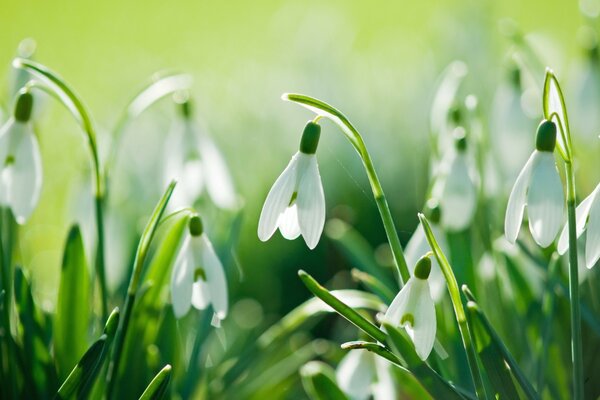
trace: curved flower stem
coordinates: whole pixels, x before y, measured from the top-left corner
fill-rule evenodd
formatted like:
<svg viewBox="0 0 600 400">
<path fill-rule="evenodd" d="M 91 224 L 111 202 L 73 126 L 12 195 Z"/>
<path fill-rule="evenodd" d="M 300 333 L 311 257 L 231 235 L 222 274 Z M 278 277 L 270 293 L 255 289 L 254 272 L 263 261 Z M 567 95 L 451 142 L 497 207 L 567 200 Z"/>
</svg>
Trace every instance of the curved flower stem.
<svg viewBox="0 0 600 400">
<path fill-rule="evenodd" d="M 333 122 L 340 127 L 342 131 L 358 153 L 362 161 L 368 177 L 370 184 L 384 227 L 392 252 L 395 263 L 399 276 L 401 286 L 407 282 L 410 277 L 410 273 L 408 268 L 392 216 L 380 182 L 365 144 L 359 132 L 341 112 L 324 102 L 306 95 L 296 94 L 284 94 L 281 99 L 296 103 L 314 112 L 319 116 L 328 118 Z"/>
<path fill-rule="evenodd" d="M 156 206 L 141 236 L 136 253 L 132 272 L 123 309 L 124 309 L 119 327 L 116 333 L 114 346 L 110 362 L 108 367 L 106 383 L 106 398 L 110 399 L 114 390 L 115 382 L 119 369 L 121 356 L 138 289 L 143 270 L 144 264 L 150 248 L 150 246 L 170 198 L 176 185 L 175 181 L 172 181 Z"/>
<path fill-rule="evenodd" d="M 164 73 L 142 88 L 129 102 L 119 117 L 113 130 L 113 144 L 106 159 L 104 170 L 105 187 L 109 190 L 109 182 L 110 172 L 115 162 L 119 148 L 118 145 L 123 135 L 132 121 L 143 113 L 154 104 L 168 96 L 180 91 L 185 91 L 191 88 L 192 82 L 191 75 L 185 74 Z"/>
<path fill-rule="evenodd" d="M 567 204 L 568 220 L 569 242 L 569 285 L 570 307 L 570 318 L 572 338 L 571 343 L 573 370 L 573 400 L 584 399 L 583 365 L 582 358 L 581 323 L 578 269 L 578 255 L 576 225 L 576 192 L 575 179 L 572 162 L 566 162 L 565 165 L 567 185 Z"/>
<path fill-rule="evenodd" d="M 465 349 L 470 370 L 478 399 L 489 399 L 483 382 L 483 378 L 477 362 L 477 353 L 473 343 L 466 315 L 460 295 L 460 292 L 456 278 L 448 261 L 438 244 L 434 236 L 429 223 L 425 216 L 419 212 L 418 217 L 424 229 L 426 237 L 430 247 L 433 252 L 444 275 L 447 285 L 463 343 Z"/>
<path fill-rule="evenodd" d="M 104 231 L 103 212 L 104 194 L 101 164 L 96 139 L 96 130 L 92 120 L 91 115 L 81 99 L 67 83 L 57 74 L 43 65 L 32 61 L 16 57 L 13 61 L 13 67 L 26 70 L 46 84 L 50 91 L 42 88 L 46 93 L 55 92 L 54 97 L 59 99 L 69 110 L 80 124 L 86 136 L 90 151 L 94 175 L 94 195 L 96 224 L 98 239 L 95 264 L 101 293 L 102 315 L 103 320 L 108 316 L 106 279 L 105 274 L 104 243 Z"/>
</svg>

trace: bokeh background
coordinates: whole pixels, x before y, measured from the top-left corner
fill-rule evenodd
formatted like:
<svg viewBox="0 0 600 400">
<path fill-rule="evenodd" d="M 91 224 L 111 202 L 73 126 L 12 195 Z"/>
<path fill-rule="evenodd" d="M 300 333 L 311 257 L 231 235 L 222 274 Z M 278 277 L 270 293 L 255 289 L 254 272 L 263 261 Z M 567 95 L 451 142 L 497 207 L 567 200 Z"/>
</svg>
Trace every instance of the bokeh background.
<svg viewBox="0 0 600 400">
<path fill-rule="evenodd" d="M 277 234 L 267 243 L 259 242 L 256 231 L 261 205 L 272 183 L 297 149 L 304 122 L 311 117 L 305 110 L 280 100 L 283 92 L 301 92 L 330 102 L 346 113 L 365 136 L 404 243 L 417 223 L 416 211 L 421 209 L 427 187 L 429 112 L 440 72 L 453 60 L 463 60 L 470 67 L 465 87 L 477 95 L 483 111 L 491 111 L 493 95 L 501 84 L 508 82 L 507 52 L 511 45 L 502 28 L 509 20 L 529 35 L 544 59 L 567 84 L 572 66 L 587 56 L 581 40 L 581 27 L 590 23 L 597 10 L 593 2 L 550 0 L 524 1 L 461 0 L 416 2 L 316 0 L 198 1 L 14 1 L 2 0 L 0 8 L 0 69 L 8 78 L 0 80 L 3 108 L 8 108 L 10 63 L 21 40 L 30 37 L 37 41 L 36 59 L 62 74 L 85 100 L 101 130 L 99 140 L 105 150 L 110 143 L 111 130 L 127 101 L 158 70 L 188 71 L 195 79 L 193 91 L 196 111 L 224 153 L 244 204 L 241 233 L 228 269 L 232 301 L 250 296 L 274 319 L 310 296 L 295 274 L 302 267 L 322 281 L 337 277 L 341 286 L 350 287 L 345 262 L 325 236 L 315 251 L 309 251 L 301 240 L 285 241 Z M 90 175 L 86 147 L 78 128 L 64 109 L 53 103 L 44 108 L 38 130 L 43 153 L 44 181 L 40 205 L 20 236 L 21 261 L 32 271 L 37 296 L 50 309 L 55 298 L 62 249 L 69 223 L 81 215 L 78 199 L 84 198 Z M 340 217 L 354 225 L 376 249 L 381 264 L 389 262 L 384 233 L 361 165 L 354 151 L 334 125 L 325 121 L 318 156 L 326 196 L 328 217 Z M 156 107 L 160 122 L 148 116 L 128 132 L 113 176 L 133 174 L 147 183 L 146 190 L 129 190 L 126 199 L 129 207 L 149 214 L 165 183 L 147 167 L 168 136 L 168 119 L 175 109 L 167 100 Z M 126 269 L 127 255 L 115 258 L 110 269 Z M 566 89 L 567 102 L 575 94 Z"/>
</svg>

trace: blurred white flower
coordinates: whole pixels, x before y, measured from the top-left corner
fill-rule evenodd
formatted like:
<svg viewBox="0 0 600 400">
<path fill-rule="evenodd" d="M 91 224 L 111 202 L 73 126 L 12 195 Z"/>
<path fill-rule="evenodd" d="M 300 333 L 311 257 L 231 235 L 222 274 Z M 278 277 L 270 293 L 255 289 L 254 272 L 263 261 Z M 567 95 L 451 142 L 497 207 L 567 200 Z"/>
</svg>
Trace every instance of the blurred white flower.
<svg viewBox="0 0 600 400">
<path fill-rule="evenodd" d="M 304 130 L 299 151 L 294 155 L 288 165 L 275 182 L 268 194 L 262 209 L 258 226 L 258 235 L 261 241 L 267 241 L 278 228 L 286 239 L 292 240 L 302 235 L 308 247 L 313 250 L 318 243 L 323 230 L 325 219 L 325 200 L 315 152 L 317 147 L 320 134 L 320 126 L 310 121 Z"/>
<path fill-rule="evenodd" d="M 412 274 L 419 259 L 426 253 L 431 250 L 424 231 L 423 226 L 419 223 L 413 234 L 405 247 L 405 258 Z M 430 223 L 431 228 L 442 250 L 447 255 L 449 251 L 449 247 L 446 240 L 446 236 L 439 225 L 441 214 L 440 207 L 435 202 L 430 200 L 427 203 L 424 211 Z M 443 298 L 446 288 L 446 282 L 440 267 L 435 257 L 432 261 L 431 272 L 429 278 L 429 282 L 433 299 L 438 303 Z"/>
<path fill-rule="evenodd" d="M 466 137 L 462 128 L 455 129 L 455 148 L 450 150 L 440 167 L 439 176 L 432 191 L 433 196 L 439 201 L 441 212 L 441 226 L 450 231 L 461 231 L 469 227 L 473 219 L 477 205 L 477 189 L 474 174 L 469 164 L 466 148 Z"/>
<path fill-rule="evenodd" d="M 357 349 L 349 351 L 346 355 L 340 362 L 336 371 L 336 378 L 339 388 L 352 400 L 366 400 L 370 398 L 374 400 L 384 400 L 397 398 L 396 390 L 393 377 L 390 370 L 391 364 L 380 357 L 366 350 L 361 350 Z"/>
<path fill-rule="evenodd" d="M 236 194 L 231 176 L 224 158 L 213 140 L 199 129 L 196 121 L 192 118 L 190 100 L 186 99 L 181 104 L 182 110 L 174 125 L 172 134 L 166 147 L 165 174 L 165 180 L 170 181 L 175 178 L 179 183 L 173 194 L 170 205 L 176 207 L 187 206 L 194 203 L 206 189 L 211 200 L 220 208 L 229 209 L 235 208 L 237 204 Z"/>
<path fill-rule="evenodd" d="M 559 232 L 562 224 L 564 212 L 564 195 L 562 183 L 558 172 L 554 156 L 554 151 L 556 144 L 556 126 L 553 122 L 544 120 L 539 126 L 536 141 L 536 148 L 517 178 L 509 198 L 505 218 L 505 235 L 508 241 L 514 244 L 517 239 L 523 217 L 524 209 L 527 204 L 530 231 L 537 244 L 545 248 L 552 244 Z"/>
<path fill-rule="evenodd" d="M 228 310 L 228 294 L 226 278 L 223 266 L 216 254 L 210 241 L 203 231 L 202 222 L 198 216 L 192 216 L 189 222 L 189 231 L 185 236 L 173 268 L 171 282 L 171 296 L 174 313 L 177 318 L 185 317 L 192 304 L 196 309 L 203 310 L 211 303 L 217 319 L 222 320 L 226 317 Z"/>
<path fill-rule="evenodd" d="M 592 268 L 600 258 L 600 183 L 590 195 L 583 200 L 576 209 L 576 230 L 578 239 L 585 231 L 585 264 L 588 269 Z M 563 229 L 558 242 L 557 249 L 561 255 L 567 252 L 569 244 L 568 222 Z"/>
<path fill-rule="evenodd" d="M 33 106 L 33 97 L 30 93 L 22 91 L 18 94 L 14 114 L 0 129 L 0 204 L 10 208 L 19 224 L 25 223 L 38 203 L 40 195 L 42 182 L 42 168 L 40 151 L 38 141 L 33 131 L 30 120 Z"/>
<path fill-rule="evenodd" d="M 403 327 L 406 331 L 414 344 L 417 355 L 423 360 L 427 359 L 434 345 L 436 332 L 436 319 L 435 306 L 430 291 L 428 279 L 431 269 L 431 262 L 428 256 L 421 258 L 415 267 L 413 276 L 407 282 L 392 302 L 385 315 L 384 320 L 393 325 Z"/>
</svg>

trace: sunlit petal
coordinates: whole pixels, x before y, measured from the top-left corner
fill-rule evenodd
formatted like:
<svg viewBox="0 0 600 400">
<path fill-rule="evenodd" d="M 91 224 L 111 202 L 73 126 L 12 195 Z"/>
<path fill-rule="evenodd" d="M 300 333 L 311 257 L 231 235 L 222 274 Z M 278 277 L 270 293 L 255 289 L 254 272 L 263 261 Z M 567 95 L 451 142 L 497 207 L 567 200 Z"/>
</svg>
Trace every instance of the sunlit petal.
<svg viewBox="0 0 600 400">
<path fill-rule="evenodd" d="M 298 211 L 297 204 L 295 203 L 289 207 L 281 214 L 277 223 L 283 237 L 289 240 L 293 240 L 300 236 L 301 231 L 298 219 Z"/>
<path fill-rule="evenodd" d="M 477 194 L 475 185 L 469 173 L 469 169 L 465 155 L 461 153 L 457 153 L 451 161 L 448 173 L 444 183 L 441 195 L 439 199 L 442 213 L 441 222 L 443 226 L 450 230 L 458 231 L 466 229 L 470 224 L 473 218 L 476 208 Z"/>
<path fill-rule="evenodd" d="M 36 137 L 31 129 L 25 129 L 20 136 L 15 147 L 14 162 L 11 172 L 11 186 L 8 190 L 8 201 L 15 216 L 18 223 L 23 224 L 29 217 L 38 203 L 41 191 L 42 183 L 42 166 L 39 145 Z"/>
<path fill-rule="evenodd" d="M 539 151 L 534 151 L 521 171 L 515 182 L 508 201 L 505 219 L 505 235 L 508 241 L 515 244 L 521 225 L 527 196 L 527 191 L 529 186 L 532 167 L 539 155 Z"/>
<path fill-rule="evenodd" d="M 276 181 L 270 191 L 263 206 L 260 217 L 258 227 L 258 236 L 261 241 L 266 241 L 272 236 L 276 229 L 280 216 L 288 207 L 293 194 L 296 188 L 296 180 L 298 157 L 298 152 L 292 158 L 288 165 Z"/>
<path fill-rule="evenodd" d="M 588 217 L 591 205 L 600 189 L 600 184 L 596 189 L 577 206 L 576 211 L 576 225 L 577 237 L 579 238 L 585 230 Z M 561 233 L 557 246 L 557 250 L 561 255 L 565 254 L 568 249 L 569 244 L 568 229 L 568 222 L 564 227 Z"/>
<path fill-rule="evenodd" d="M 351 350 L 340 362 L 336 371 L 336 379 L 339 386 L 352 400 L 367 400 L 370 394 L 370 387 L 375 377 L 375 369 L 373 357 L 367 350 Z"/>
<path fill-rule="evenodd" d="M 542 247 L 547 247 L 555 240 L 562 226 L 564 214 L 564 195 L 562 183 L 556 166 L 553 153 L 545 152 L 540 152 L 538 160 L 532 170 L 529 190 L 527 196 L 527 205 L 530 230 L 535 241 Z"/>
<path fill-rule="evenodd" d="M 390 305 L 384 316 L 384 321 L 387 321 L 395 326 L 399 325 L 402 315 L 407 311 L 407 307 L 409 304 L 409 299 L 411 295 L 411 292 L 415 279 L 409 279 L 407 282 L 396 296 Z"/>
<path fill-rule="evenodd" d="M 207 190 L 211 198 L 218 207 L 225 208 L 233 208 L 236 204 L 236 195 L 231 175 L 223 156 L 213 141 L 207 135 L 202 135 L 199 139 L 199 145 L 200 153 L 206 173 L 205 177 L 206 181 Z"/>
<path fill-rule="evenodd" d="M 226 278 L 224 269 L 212 245 L 205 234 L 199 238 L 202 242 L 203 253 L 202 254 L 203 263 L 206 274 L 206 281 L 208 286 L 208 290 L 210 294 L 210 299 L 217 317 L 222 320 L 227 316 L 228 310 L 228 291 Z"/>
<path fill-rule="evenodd" d="M 585 250 L 586 261 L 585 265 L 589 268 L 592 268 L 596 263 L 600 257 L 600 195 L 596 195 L 589 211 L 589 219 L 587 225 L 587 234 Z"/>
<path fill-rule="evenodd" d="M 189 311 L 191 304 L 193 278 L 194 262 L 194 257 L 190 250 L 190 238 L 186 238 L 181 247 L 179 255 L 176 260 L 173 268 L 171 280 L 171 297 L 174 313 L 177 318 L 181 318 Z"/>
<path fill-rule="evenodd" d="M 422 225 L 419 224 L 406 246 L 405 251 L 405 256 L 407 264 L 412 275 L 418 260 L 429 251 L 431 250 L 427 241 Z M 431 271 L 428 280 L 430 285 L 432 296 L 437 303 L 442 299 L 446 289 L 445 279 L 436 258 L 432 256 L 431 261 Z M 440 247 L 445 254 L 448 254 L 449 247 L 447 243 L 445 234 L 437 225 L 432 223 L 431 227 L 435 237 Z"/>
<path fill-rule="evenodd" d="M 415 345 L 415 349 L 420 358 L 423 360 L 427 359 L 433 347 L 436 333 L 436 318 L 434 302 L 431 296 L 427 280 L 415 279 L 413 290 L 414 294 L 417 298 L 414 311 L 415 319 L 413 341 Z"/>
<path fill-rule="evenodd" d="M 325 222 L 325 199 L 317 162 L 315 155 L 307 155 L 301 154 L 301 156 L 307 158 L 308 165 L 298 184 L 298 197 L 296 202 L 298 209 L 298 221 L 300 226 L 300 230 L 308 247 L 312 249 L 318 244 Z"/>
</svg>

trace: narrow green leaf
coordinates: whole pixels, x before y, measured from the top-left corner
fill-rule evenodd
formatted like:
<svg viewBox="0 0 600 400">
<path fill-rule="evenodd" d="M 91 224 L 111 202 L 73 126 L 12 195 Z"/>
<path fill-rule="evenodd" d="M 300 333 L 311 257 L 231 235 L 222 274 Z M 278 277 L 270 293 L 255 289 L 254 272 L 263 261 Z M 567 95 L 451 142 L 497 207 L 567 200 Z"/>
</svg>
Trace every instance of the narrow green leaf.
<svg viewBox="0 0 600 400">
<path fill-rule="evenodd" d="M 91 310 L 90 283 L 89 271 L 85 255 L 84 245 L 79 227 L 75 225 L 70 228 L 67 238 L 63 257 L 59 290 L 54 322 L 54 351 L 59 375 L 63 380 L 86 350 L 88 330 Z"/>
<path fill-rule="evenodd" d="M 97 376 L 103 361 L 107 353 L 107 337 L 104 333 L 97 341 L 93 343 L 73 369 L 61 386 L 56 394 L 55 399 L 68 399 L 76 395 L 76 394 L 81 387 L 90 386 Z"/>
<path fill-rule="evenodd" d="M 348 398 L 338 386 L 335 380 L 335 374 L 333 370 L 329 365 L 316 361 L 311 361 L 303 366 L 300 370 L 300 374 L 302 378 L 302 384 L 307 394 L 311 400 L 348 400 Z"/>
<path fill-rule="evenodd" d="M 159 400 L 167 397 L 167 392 L 171 378 L 171 373 L 172 367 L 168 363 L 154 378 L 150 383 L 139 399 L 142 400 Z"/>
<path fill-rule="evenodd" d="M 350 350 L 363 349 L 369 351 L 378 355 L 382 357 L 396 365 L 403 368 L 401 360 L 384 346 L 380 344 L 371 342 L 361 341 L 352 341 L 341 344 L 341 348 L 344 350 Z"/>
<path fill-rule="evenodd" d="M 301 279 L 308 289 L 316 296 L 322 300 L 350 322 L 374 339 L 383 343 L 386 342 L 387 335 L 372 323 L 367 320 L 352 308 L 345 304 L 333 295 L 303 270 L 299 270 L 298 274 Z"/>
</svg>

